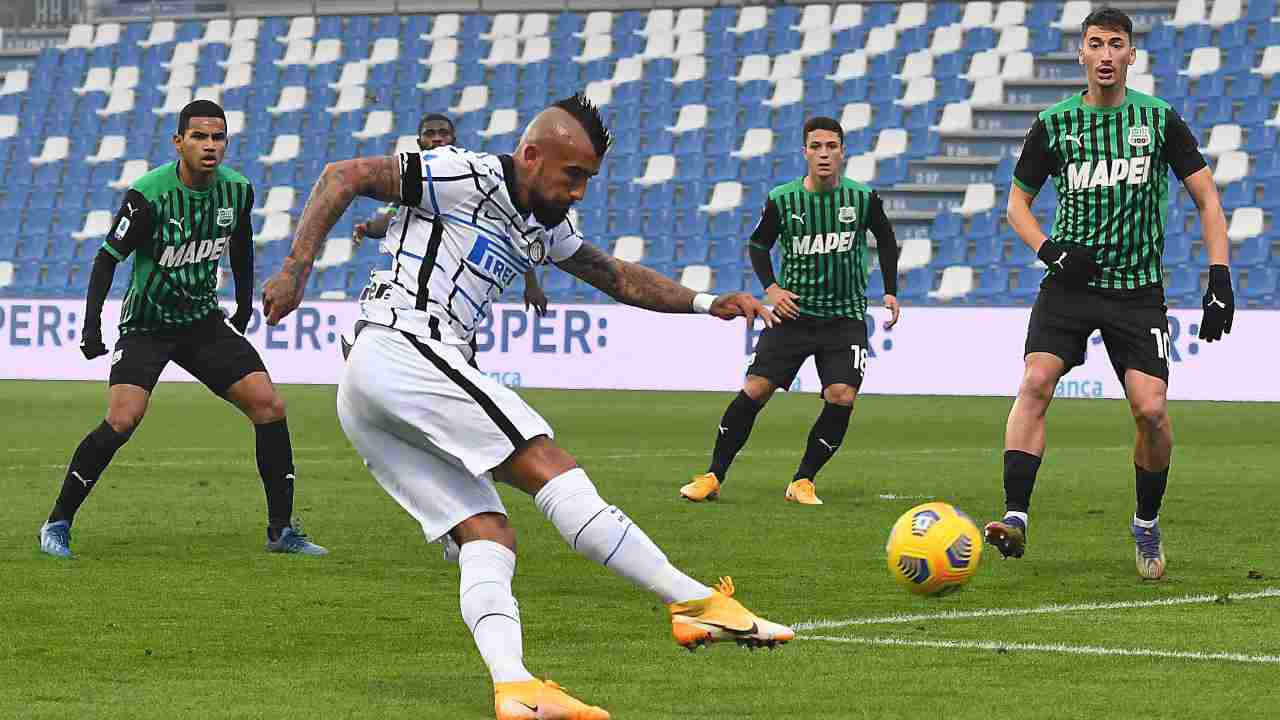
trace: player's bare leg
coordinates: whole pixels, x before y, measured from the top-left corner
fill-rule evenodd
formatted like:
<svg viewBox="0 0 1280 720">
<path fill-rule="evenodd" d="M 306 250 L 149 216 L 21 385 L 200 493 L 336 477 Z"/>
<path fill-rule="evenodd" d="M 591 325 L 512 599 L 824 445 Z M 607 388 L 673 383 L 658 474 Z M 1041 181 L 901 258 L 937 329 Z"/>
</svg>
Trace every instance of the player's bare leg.
<svg viewBox="0 0 1280 720">
<path fill-rule="evenodd" d="M 822 500 L 817 497 L 815 483 L 817 474 L 843 443 L 851 418 L 858 391 L 851 385 L 844 383 L 834 383 L 823 389 L 824 407 L 809 433 L 805 452 L 792 482 L 788 485 L 784 497 L 789 502 L 810 505 L 822 505 Z"/>
<path fill-rule="evenodd" d="M 76 513 L 119 448 L 126 443 L 146 413 L 150 393 L 142 387 L 125 384 L 109 386 L 109 401 L 106 419 L 83 439 L 73 455 L 53 510 L 41 529 L 39 535 L 41 551 L 56 557 L 70 557 L 70 529 Z"/>
<path fill-rule="evenodd" d="M 292 527 L 292 514 L 295 474 L 284 400 L 278 392 L 266 372 L 259 371 L 250 373 L 231 385 L 226 392 L 226 399 L 236 405 L 254 424 L 257 464 L 266 494 L 268 510 L 267 549 L 273 552 L 319 555 L 327 554 L 327 550 L 309 540 L 303 533 Z"/>
<path fill-rule="evenodd" d="M 766 378 L 755 375 L 748 375 L 741 390 L 727 408 L 719 423 L 711 463 L 706 473 L 694 477 L 691 481 L 680 488 L 681 496 L 693 502 L 718 499 L 721 485 L 726 478 L 729 467 L 736 455 L 746 443 L 757 416 L 777 389 L 777 385 Z"/>
<path fill-rule="evenodd" d="M 1062 359 L 1050 353 L 1034 352 L 1025 357 L 1023 380 L 1006 424 L 1004 463 L 1004 481 L 1006 500 L 1006 511 L 1002 520 L 989 523 L 984 528 L 985 539 L 999 550 L 1004 557 L 1021 557 L 1025 549 L 1029 503 L 1036 477 L 1046 445 L 1046 416 L 1057 382 L 1067 370 Z"/>
<path fill-rule="evenodd" d="M 1173 438 L 1171 423 L 1167 410 L 1167 383 L 1162 379 L 1131 369 L 1125 372 L 1125 388 L 1136 427 L 1134 459 L 1136 482 L 1137 508 L 1130 527 L 1135 541 L 1135 561 L 1138 574 L 1144 579 L 1157 580 L 1163 577 L 1166 565 L 1158 519 L 1159 510 L 1166 487 L 1171 459 Z"/>
<path fill-rule="evenodd" d="M 773 646 L 793 639 L 793 630 L 756 616 L 732 598 L 733 582 L 726 577 L 715 590 L 693 579 L 673 566 L 662 551 L 618 507 L 606 503 L 573 457 L 544 435 L 531 440 L 493 471 L 495 479 L 510 484 L 534 496 L 534 501 L 576 551 L 656 594 L 669 604 L 673 635 L 679 645 L 690 647 L 728 639 L 751 646 Z"/>
</svg>

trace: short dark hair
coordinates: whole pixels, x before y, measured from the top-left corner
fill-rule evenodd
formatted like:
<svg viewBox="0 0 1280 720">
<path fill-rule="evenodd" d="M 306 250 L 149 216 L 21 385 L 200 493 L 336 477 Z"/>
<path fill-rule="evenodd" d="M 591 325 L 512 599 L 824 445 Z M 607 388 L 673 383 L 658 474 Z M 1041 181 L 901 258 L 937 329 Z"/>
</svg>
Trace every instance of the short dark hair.
<svg viewBox="0 0 1280 720">
<path fill-rule="evenodd" d="M 1087 33 L 1089 27 L 1093 26 L 1112 31 L 1123 31 L 1131 41 L 1133 33 L 1133 23 L 1130 17 L 1122 11 L 1109 6 L 1105 6 L 1091 12 L 1083 21 L 1081 27 L 1082 36 Z"/>
<path fill-rule="evenodd" d="M 555 102 L 552 106 L 562 109 L 575 118 L 588 135 L 592 143 L 597 158 L 602 159 L 607 152 L 612 142 L 612 137 L 610 131 L 605 124 L 599 110 L 583 93 L 579 92 L 570 97 Z"/>
<path fill-rule="evenodd" d="M 187 104 L 180 112 L 177 134 L 182 136 L 188 128 L 191 119 L 203 117 L 222 119 L 226 124 L 226 116 L 221 106 L 211 100 L 199 99 Z"/>
<path fill-rule="evenodd" d="M 427 123 L 434 121 L 442 121 L 448 124 L 451 133 L 457 133 L 454 124 L 448 116 L 440 113 L 428 113 L 422 117 L 418 125 L 418 134 L 421 135 Z"/>
<path fill-rule="evenodd" d="M 807 146 L 808 135 L 815 130 L 826 130 L 836 133 L 843 146 L 843 129 L 839 122 L 833 118 L 825 116 L 816 116 L 807 120 L 804 125 L 803 132 L 803 141 Z"/>
</svg>

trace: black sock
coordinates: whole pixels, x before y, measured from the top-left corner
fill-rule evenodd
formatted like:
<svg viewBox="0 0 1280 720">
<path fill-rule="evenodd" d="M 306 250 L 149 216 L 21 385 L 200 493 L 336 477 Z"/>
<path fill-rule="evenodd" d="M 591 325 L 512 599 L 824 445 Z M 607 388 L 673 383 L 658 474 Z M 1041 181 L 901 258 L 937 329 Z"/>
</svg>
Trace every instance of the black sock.
<svg viewBox="0 0 1280 720">
<path fill-rule="evenodd" d="M 804 478 L 816 481 L 816 475 L 836 451 L 841 444 L 848 428 L 852 413 L 852 407 L 825 402 L 823 409 L 811 429 L 805 453 L 794 477 L 795 481 Z"/>
<path fill-rule="evenodd" d="M 1027 513 L 1037 473 L 1041 463 L 1041 458 L 1019 450 L 1006 450 L 1004 454 L 1004 483 L 1006 498 L 1006 511 Z"/>
<path fill-rule="evenodd" d="M 75 514 L 90 492 L 118 449 L 126 443 L 129 436 L 119 434 L 104 421 L 83 439 L 74 453 L 55 505 L 49 517 L 50 522 L 64 520 L 72 524 Z"/>
<path fill-rule="evenodd" d="M 1156 520 L 1167 485 L 1169 467 L 1159 471 L 1149 471 L 1135 464 L 1137 505 L 1136 516 L 1142 520 Z"/>
<path fill-rule="evenodd" d="M 280 530 L 290 525 L 293 505 L 294 469 L 290 438 L 286 418 L 273 422 L 255 425 L 257 463 L 266 494 L 269 524 L 269 530 L 273 540 L 277 538 Z"/>
<path fill-rule="evenodd" d="M 720 482 L 724 482 L 730 465 L 748 438 L 757 416 L 762 406 L 741 390 L 727 408 L 720 422 L 712 459 L 708 472 L 714 473 Z"/>
</svg>

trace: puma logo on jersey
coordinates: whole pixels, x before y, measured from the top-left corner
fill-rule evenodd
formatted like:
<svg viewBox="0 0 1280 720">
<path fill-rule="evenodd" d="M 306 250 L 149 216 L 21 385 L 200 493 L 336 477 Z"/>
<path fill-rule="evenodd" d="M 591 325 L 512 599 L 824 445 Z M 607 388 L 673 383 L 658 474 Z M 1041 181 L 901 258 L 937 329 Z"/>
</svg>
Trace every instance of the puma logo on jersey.
<svg viewBox="0 0 1280 720">
<path fill-rule="evenodd" d="M 1067 141 L 1071 141 L 1075 143 L 1078 147 L 1083 147 L 1083 143 L 1081 139 L 1082 134 L 1072 135 L 1068 134 L 1064 134 L 1062 138 Z"/>
<path fill-rule="evenodd" d="M 167 223 L 178 226 L 178 232 L 183 232 L 183 226 L 181 220 L 174 218 L 170 218 Z"/>
<path fill-rule="evenodd" d="M 192 241 L 181 245 L 173 246 L 166 246 L 159 260 L 159 266 L 167 268 L 175 268 L 209 260 L 217 260 L 225 249 L 231 236 L 224 236 L 213 240 Z"/>
<path fill-rule="evenodd" d="M 1226 305 L 1220 300 L 1216 297 L 1216 294 L 1211 294 L 1210 299 L 1208 303 L 1209 306 L 1224 309 L 1226 309 Z"/>
<path fill-rule="evenodd" d="M 793 241 L 792 250 L 795 255 L 829 254 L 835 252 L 844 252 L 852 249 L 855 233 L 850 230 L 836 233 L 817 234 L 798 237 Z"/>
<path fill-rule="evenodd" d="M 792 212 L 790 215 L 791 219 L 795 220 L 801 224 L 804 224 L 804 213 L 799 214 Z"/>
<path fill-rule="evenodd" d="M 1138 185 L 1148 182 L 1151 174 L 1151 156 L 1140 157 L 1112 159 L 1109 163 L 1105 160 L 1096 162 L 1089 160 L 1073 163 L 1067 167 L 1068 188 L 1073 191 L 1104 187 L 1114 187 L 1123 181 L 1130 185 Z"/>
</svg>

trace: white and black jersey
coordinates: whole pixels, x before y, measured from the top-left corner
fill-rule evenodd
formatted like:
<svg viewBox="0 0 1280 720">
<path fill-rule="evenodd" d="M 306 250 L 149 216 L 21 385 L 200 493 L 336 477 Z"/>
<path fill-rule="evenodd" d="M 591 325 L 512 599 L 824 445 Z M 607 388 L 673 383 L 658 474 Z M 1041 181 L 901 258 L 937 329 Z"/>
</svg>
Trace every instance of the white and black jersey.
<svg viewBox="0 0 1280 720">
<path fill-rule="evenodd" d="M 372 272 L 370 284 L 361 295 L 361 316 L 365 320 L 449 344 L 469 345 L 479 324 L 489 315 L 491 305 L 514 280 L 535 266 L 565 260 L 580 248 L 584 238 L 568 218 L 549 229 L 517 207 L 514 197 L 514 166 L 510 156 L 476 153 L 453 147 L 440 147 L 426 153 L 399 153 L 402 181 L 402 208 L 391 222 L 383 245 L 392 256 L 390 269 Z"/>
</svg>

